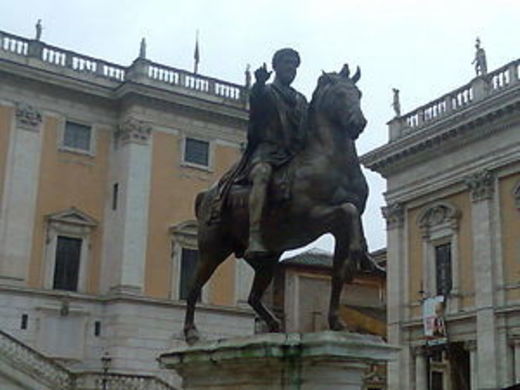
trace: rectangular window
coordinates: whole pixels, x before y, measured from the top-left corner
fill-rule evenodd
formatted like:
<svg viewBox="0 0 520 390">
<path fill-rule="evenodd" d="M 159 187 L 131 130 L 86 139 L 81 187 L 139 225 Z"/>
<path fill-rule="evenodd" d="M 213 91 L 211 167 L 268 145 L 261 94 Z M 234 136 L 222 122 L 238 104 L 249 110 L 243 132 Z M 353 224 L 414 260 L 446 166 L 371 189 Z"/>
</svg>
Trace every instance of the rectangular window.
<svg viewBox="0 0 520 390">
<path fill-rule="evenodd" d="M 203 166 L 209 166 L 209 142 L 201 140 L 190 138 L 186 138 L 185 140 L 184 161 L 186 162 L 195 164 Z"/>
<path fill-rule="evenodd" d="M 451 256 L 451 243 L 435 246 L 435 257 L 436 275 L 436 279 L 437 295 L 448 295 L 451 290 L 452 286 Z"/>
<path fill-rule="evenodd" d="M 53 288 L 55 289 L 71 291 L 77 291 L 81 250 L 82 243 L 82 239 L 62 236 L 58 236 L 56 250 L 55 267 L 54 271 Z"/>
<path fill-rule="evenodd" d="M 431 374 L 431 390 L 443 390 L 444 388 L 443 384 L 444 376 L 443 378 L 443 373 L 438 371 L 433 371 Z"/>
<path fill-rule="evenodd" d="M 101 333 L 101 321 L 95 321 L 94 324 L 94 336 L 99 337 Z"/>
<path fill-rule="evenodd" d="M 112 199 L 112 210 L 116 210 L 117 209 L 118 201 L 118 183 L 115 183 L 113 186 Z"/>
<path fill-rule="evenodd" d="M 196 268 L 198 259 L 198 251 L 196 250 L 183 248 L 181 255 L 180 273 L 179 294 L 179 299 L 186 300 L 188 296 L 192 281 L 195 275 Z"/>
<path fill-rule="evenodd" d="M 73 122 L 67 121 L 65 125 L 63 140 L 63 145 L 67 148 L 79 150 L 84 151 L 90 151 L 91 147 L 91 136 L 92 131 L 91 127 L 81 124 Z"/>
<path fill-rule="evenodd" d="M 21 329 L 24 330 L 28 328 L 28 314 L 22 314 L 21 321 Z"/>
</svg>

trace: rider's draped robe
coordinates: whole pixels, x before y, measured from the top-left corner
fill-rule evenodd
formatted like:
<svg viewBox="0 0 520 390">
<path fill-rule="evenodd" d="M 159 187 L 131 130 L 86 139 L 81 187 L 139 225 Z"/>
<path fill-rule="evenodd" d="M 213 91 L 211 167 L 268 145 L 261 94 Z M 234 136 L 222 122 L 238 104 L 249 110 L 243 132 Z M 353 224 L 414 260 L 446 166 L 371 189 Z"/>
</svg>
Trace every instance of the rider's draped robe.
<svg viewBox="0 0 520 390">
<path fill-rule="evenodd" d="M 289 86 L 284 86 L 276 80 L 271 84 L 263 84 L 255 83 L 250 92 L 250 115 L 248 131 L 248 149 L 251 154 L 249 166 L 261 162 L 266 162 L 277 168 L 291 160 L 297 152 L 303 148 L 306 140 L 306 121 L 308 104 L 304 96 L 293 88 Z"/>
</svg>

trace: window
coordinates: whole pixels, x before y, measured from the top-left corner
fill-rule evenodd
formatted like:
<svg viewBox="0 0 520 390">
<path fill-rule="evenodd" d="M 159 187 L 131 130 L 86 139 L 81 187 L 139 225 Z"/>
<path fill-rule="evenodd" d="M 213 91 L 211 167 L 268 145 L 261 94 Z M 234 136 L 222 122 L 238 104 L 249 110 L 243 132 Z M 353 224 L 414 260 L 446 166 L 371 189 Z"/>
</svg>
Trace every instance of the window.
<svg viewBox="0 0 520 390">
<path fill-rule="evenodd" d="M 91 151 L 92 128 L 89 126 L 69 121 L 65 122 L 65 127 L 63 135 L 63 141 L 62 143 L 64 148 L 69 149 L 80 151 L 89 152 Z"/>
<path fill-rule="evenodd" d="M 53 283 L 53 289 L 72 291 L 77 291 L 78 287 L 78 280 L 82 240 L 79 238 L 75 238 L 62 236 L 58 236 L 57 241 L 55 265 Z"/>
<path fill-rule="evenodd" d="M 432 371 L 431 374 L 431 389 L 434 390 L 443 390 L 444 388 L 444 376 L 442 372 L 436 371 Z"/>
<path fill-rule="evenodd" d="M 92 232 L 98 225 L 96 220 L 74 207 L 46 216 L 46 237 L 44 283 L 44 288 L 71 291 L 86 291 L 87 285 L 87 274 L 90 256 L 91 238 Z"/>
<path fill-rule="evenodd" d="M 21 329 L 24 330 L 28 328 L 28 314 L 22 314 L 21 321 Z"/>
<path fill-rule="evenodd" d="M 435 246 L 435 256 L 436 278 L 436 285 L 437 295 L 442 295 L 446 296 L 450 293 L 452 286 L 452 275 L 451 268 L 452 270 L 451 257 L 451 243 L 444 244 Z"/>
<path fill-rule="evenodd" d="M 196 220 L 189 220 L 170 226 L 171 242 L 172 247 L 171 255 L 172 257 L 170 297 L 177 300 L 186 300 L 188 296 L 189 291 L 196 269 L 198 260 L 197 235 L 198 226 Z M 207 283 L 198 299 L 199 301 L 208 302 L 209 294 L 211 283 Z"/>
<path fill-rule="evenodd" d="M 118 183 L 114 183 L 116 184 L 113 184 L 112 199 L 112 210 L 117 210 L 118 203 L 118 199 L 119 187 Z"/>
<path fill-rule="evenodd" d="M 185 138 L 184 157 L 184 161 L 188 163 L 209 167 L 209 142 L 207 141 L 199 140 L 191 138 Z"/>
<path fill-rule="evenodd" d="M 179 299 L 186 300 L 188 296 L 192 281 L 195 275 L 198 257 L 198 250 L 182 248 L 181 255 L 180 275 L 179 292 Z"/>
<path fill-rule="evenodd" d="M 422 251 L 423 273 L 422 280 L 425 297 L 432 297 L 438 295 L 449 296 L 446 309 L 448 313 L 456 313 L 460 310 L 459 277 L 459 263 L 458 256 L 459 236 L 458 227 L 462 214 L 453 204 L 442 201 L 425 207 L 418 217 L 417 221 L 422 233 L 423 253 Z"/>
</svg>

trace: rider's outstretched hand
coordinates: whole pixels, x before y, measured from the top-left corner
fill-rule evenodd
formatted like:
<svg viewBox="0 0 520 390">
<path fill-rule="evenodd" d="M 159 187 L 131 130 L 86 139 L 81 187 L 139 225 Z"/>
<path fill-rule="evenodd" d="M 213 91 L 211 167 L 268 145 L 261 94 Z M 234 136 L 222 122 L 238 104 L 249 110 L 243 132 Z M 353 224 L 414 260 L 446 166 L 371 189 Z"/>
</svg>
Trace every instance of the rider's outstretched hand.
<svg viewBox="0 0 520 390">
<path fill-rule="evenodd" d="M 272 71 L 268 71 L 266 63 L 264 63 L 262 67 L 258 68 L 255 72 L 255 78 L 257 83 L 264 84 L 270 78 Z"/>
</svg>

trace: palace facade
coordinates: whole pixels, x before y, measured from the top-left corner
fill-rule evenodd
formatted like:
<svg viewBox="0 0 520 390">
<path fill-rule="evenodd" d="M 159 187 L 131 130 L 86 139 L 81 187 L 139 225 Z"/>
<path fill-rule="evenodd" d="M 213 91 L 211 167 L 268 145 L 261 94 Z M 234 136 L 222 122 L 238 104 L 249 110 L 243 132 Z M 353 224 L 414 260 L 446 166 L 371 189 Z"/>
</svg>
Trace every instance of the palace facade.
<svg viewBox="0 0 520 390">
<path fill-rule="evenodd" d="M 398 360 L 389 364 L 388 374 L 390 390 L 421 390 L 500 389 L 520 382 L 520 92 L 519 59 L 488 73 L 484 71 L 466 85 L 389 122 L 389 143 L 362 156 L 363 165 L 387 178 L 386 207 L 382 210 L 387 222 L 388 342 L 402 347 Z"/>
<path fill-rule="evenodd" d="M 198 192 L 209 187 L 240 155 L 247 128 L 247 88 L 152 62 L 146 58 L 143 50 L 138 58 L 127 67 L 0 31 L 0 388 L 17 389 L 16 384 L 36 381 L 38 388 L 56 389 L 76 381 L 77 388 L 89 388 L 101 380 L 123 383 L 155 383 L 156 389 L 169 389 L 178 381 L 160 370 L 155 359 L 160 353 L 183 341 L 182 329 L 185 299 L 197 256 L 194 199 Z M 232 259 L 222 265 L 203 292 L 198 313 L 199 328 L 204 339 L 254 334 L 254 317 L 246 302 L 252 273 L 246 264 Z M 53 365 L 58 360 L 66 370 Z"/>
</svg>

